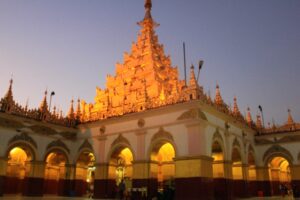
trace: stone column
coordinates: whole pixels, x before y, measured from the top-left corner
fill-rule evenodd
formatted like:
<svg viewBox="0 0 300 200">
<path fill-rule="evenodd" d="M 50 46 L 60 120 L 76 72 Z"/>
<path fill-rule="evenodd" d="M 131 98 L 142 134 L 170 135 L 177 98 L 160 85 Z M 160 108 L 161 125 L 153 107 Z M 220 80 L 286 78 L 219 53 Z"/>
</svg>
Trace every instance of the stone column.
<svg viewBox="0 0 300 200">
<path fill-rule="evenodd" d="M 179 157 L 175 158 L 175 183 L 176 187 L 175 196 L 176 199 L 214 199 L 213 189 L 212 166 L 213 159 L 210 157 L 200 155 L 202 156 L 193 156 Z"/>
<path fill-rule="evenodd" d="M 268 167 L 261 167 L 257 166 L 256 168 L 257 180 L 257 189 L 258 195 L 271 196 L 271 188 L 269 175 L 269 171 Z"/>
<path fill-rule="evenodd" d="M 291 168 L 291 178 L 294 195 L 296 197 L 300 197 L 300 165 L 292 165 Z"/>
<path fill-rule="evenodd" d="M 154 161 L 138 160 L 140 161 L 134 161 L 133 164 L 133 175 L 132 188 L 141 190 L 143 189 L 147 191 L 146 193 L 147 197 L 151 199 L 152 198 L 157 195 L 158 184 L 157 180 L 158 168 L 158 163 Z M 132 191 L 133 197 L 133 199 L 141 199 L 143 198 L 141 192 Z"/>
<path fill-rule="evenodd" d="M 248 196 L 250 197 L 257 196 L 257 185 L 256 176 L 257 178 L 256 172 L 256 168 L 253 164 L 252 166 L 248 166 L 247 168 L 248 172 L 248 179 L 247 177 L 248 183 Z"/>
<path fill-rule="evenodd" d="M 243 164 L 236 164 L 232 166 L 232 170 L 236 173 L 234 177 L 233 178 L 233 196 L 236 198 L 243 198 L 247 197 L 248 192 L 247 189 L 247 169 L 248 169 L 247 165 Z"/>
<path fill-rule="evenodd" d="M 64 172 L 61 173 L 59 179 L 58 191 L 58 195 L 63 196 L 74 196 L 75 194 L 75 173 L 76 165 L 74 164 L 65 164 L 65 168 Z"/>
<path fill-rule="evenodd" d="M 94 198 L 114 198 L 116 193 L 116 186 L 114 176 L 112 173 L 115 173 L 115 170 L 110 169 L 110 167 L 108 163 L 99 163 L 95 165 L 96 169 L 95 170 L 94 191 Z"/>
<path fill-rule="evenodd" d="M 3 196 L 5 184 L 6 169 L 7 167 L 7 159 L 2 157 L 0 157 L 0 196 Z"/>
<path fill-rule="evenodd" d="M 45 165 L 44 161 L 33 161 L 26 163 L 26 171 L 27 171 L 26 175 L 24 179 L 23 186 L 23 195 L 26 196 L 43 196 L 44 175 L 45 171 Z"/>
</svg>

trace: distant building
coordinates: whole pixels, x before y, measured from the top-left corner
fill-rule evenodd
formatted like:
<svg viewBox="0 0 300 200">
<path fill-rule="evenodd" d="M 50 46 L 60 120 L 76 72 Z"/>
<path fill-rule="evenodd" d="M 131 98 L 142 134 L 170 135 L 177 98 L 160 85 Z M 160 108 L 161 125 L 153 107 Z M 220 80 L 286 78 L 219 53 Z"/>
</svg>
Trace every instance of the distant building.
<svg viewBox="0 0 300 200">
<path fill-rule="evenodd" d="M 68 115 L 64 116 L 55 108 L 51 108 L 47 101 L 47 91 L 38 109 L 33 110 L 18 104 L 13 97 L 12 79 L 7 92 L 0 102 L 0 195 L 17 194 L 28 196 L 58 195 L 65 196 L 84 196 L 94 192 L 94 198 L 114 198 L 117 194 L 118 183 L 124 178 L 128 195 L 133 199 L 149 199 L 158 195 L 174 195 L 174 199 L 232 199 L 240 197 L 280 195 L 279 184 L 292 185 L 300 190 L 300 123 L 295 123 L 289 110 L 287 123 L 279 127 L 275 125 L 265 128 L 259 115 L 254 124 L 249 107 L 245 117 L 241 114 L 235 96 L 232 109 L 223 102 L 219 86 L 217 84 L 215 97 L 205 94 L 196 77 L 192 65 L 188 82 L 180 80 L 177 68 L 172 66 L 170 57 L 165 55 L 163 46 L 159 42 L 154 30 L 158 25 L 151 16 L 152 0 L 145 0 L 145 17 L 139 24 L 141 28 L 136 43 L 132 44 L 131 53 L 125 53 L 123 63 L 117 63 L 115 76 L 107 76 L 106 89 L 96 88 L 95 103 L 87 103 L 79 99 L 75 109 L 72 101 Z"/>
</svg>

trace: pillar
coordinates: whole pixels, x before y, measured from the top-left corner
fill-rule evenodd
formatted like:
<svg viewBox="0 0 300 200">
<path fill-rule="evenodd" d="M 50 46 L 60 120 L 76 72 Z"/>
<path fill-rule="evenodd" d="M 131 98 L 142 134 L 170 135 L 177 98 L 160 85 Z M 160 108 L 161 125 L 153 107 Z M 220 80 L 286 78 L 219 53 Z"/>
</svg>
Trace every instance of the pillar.
<svg viewBox="0 0 300 200">
<path fill-rule="evenodd" d="M 43 189 L 44 179 L 45 167 L 45 163 L 42 161 L 32 161 L 27 163 L 26 164 L 26 175 L 24 179 L 23 186 L 23 195 L 26 196 L 43 196 Z"/>
<path fill-rule="evenodd" d="M 261 167 L 257 166 L 256 168 L 257 182 L 257 191 L 259 196 L 263 194 L 265 196 L 271 196 L 271 188 L 269 176 L 269 171 L 268 167 Z"/>
<path fill-rule="evenodd" d="M 257 196 L 257 185 L 256 176 L 257 178 L 256 173 L 256 168 L 253 164 L 252 166 L 248 166 L 248 180 L 247 178 L 248 182 L 248 196 L 251 197 Z"/>
<path fill-rule="evenodd" d="M 271 192 L 272 196 L 277 196 L 281 194 L 280 189 L 279 191 L 280 179 L 280 172 L 281 174 L 280 168 L 272 168 L 271 170 L 270 168 L 271 177 L 270 181 L 271 187 Z"/>
<path fill-rule="evenodd" d="M 61 173 L 59 177 L 58 188 L 58 195 L 61 196 L 74 196 L 76 195 L 75 188 L 75 173 L 76 165 L 72 164 L 65 164 L 65 170 Z"/>
<path fill-rule="evenodd" d="M 223 167 L 223 174 L 218 175 L 220 176 L 215 176 L 213 180 L 214 184 L 214 196 L 216 200 L 228 200 L 233 199 L 233 189 L 232 170 L 232 162 L 230 161 L 225 160 L 223 161 L 218 161 L 218 163 L 217 163 L 219 168 Z"/>
<path fill-rule="evenodd" d="M 292 186 L 295 198 L 296 197 L 300 197 L 300 165 L 294 165 L 290 166 L 291 168 L 291 172 Z"/>
<path fill-rule="evenodd" d="M 3 196 L 5 183 L 6 170 L 7 166 L 7 159 L 6 159 L 2 157 L 0 157 L 0 196 Z"/>
<path fill-rule="evenodd" d="M 95 171 L 94 190 L 94 198 L 114 198 L 116 193 L 116 186 L 114 176 L 115 175 L 111 174 L 116 172 L 111 169 L 108 163 L 98 163 L 94 166 L 96 167 Z M 111 166 L 112 169 L 114 167 L 112 166 Z"/>
<path fill-rule="evenodd" d="M 212 166 L 213 158 L 206 156 L 188 156 L 184 157 L 179 157 L 175 158 L 175 184 L 176 188 L 175 193 L 175 199 L 214 199 L 213 189 Z"/>
<path fill-rule="evenodd" d="M 247 165 L 243 164 L 235 164 L 232 166 L 233 174 L 233 180 L 232 178 L 233 186 L 233 194 L 234 198 L 244 198 L 248 196 L 247 185 L 247 171 L 248 169 Z"/>
<path fill-rule="evenodd" d="M 158 171 L 158 163 L 154 161 L 134 161 L 133 164 L 133 176 L 132 187 L 134 190 L 138 190 L 147 189 L 147 196 L 150 200 L 151 199 L 157 195 L 158 185 L 157 179 Z M 143 193 L 136 191 L 132 191 L 133 199 L 142 199 L 144 194 L 141 194 Z"/>
</svg>

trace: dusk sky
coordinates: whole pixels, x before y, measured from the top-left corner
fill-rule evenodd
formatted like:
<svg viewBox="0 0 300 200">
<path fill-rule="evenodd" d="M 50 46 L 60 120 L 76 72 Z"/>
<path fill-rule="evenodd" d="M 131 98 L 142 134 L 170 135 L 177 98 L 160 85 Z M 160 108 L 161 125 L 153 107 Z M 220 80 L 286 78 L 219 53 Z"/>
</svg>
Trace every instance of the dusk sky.
<svg viewBox="0 0 300 200">
<path fill-rule="evenodd" d="M 295 0 L 152 0 L 153 4 L 152 13 L 153 19 L 161 25 L 155 30 L 159 37 L 159 42 L 164 45 L 166 54 L 171 56 L 172 66 L 179 66 L 181 79 L 184 79 L 182 42 L 186 42 L 187 65 L 197 64 L 200 59 L 204 59 L 204 65 L 200 77 L 200 83 L 206 92 L 210 91 L 212 97 L 214 97 L 216 83 L 219 83 L 222 96 L 226 103 L 233 105 L 233 96 L 237 95 L 240 111 L 244 114 L 248 105 L 251 109 L 253 120 L 258 112 L 258 104 L 263 107 L 265 125 L 273 119 L 277 125 L 286 122 L 287 116 L 287 108 L 291 109 L 295 121 L 300 122 L 300 0 Z M 47 87 L 48 91 L 56 91 L 52 103 L 67 113 L 72 98 L 78 98 L 84 99 L 89 103 L 94 101 L 96 87 L 105 88 L 106 74 L 115 75 L 115 64 L 123 61 L 123 52 L 130 51 L 131 43 L 136 40 L 139 29 L 137 22 L 144 18 L 144 0 L 0 0 L 0 96 L 3 97 L 8 88 L 9 80 L 12 75 L 14 82 L 13 87 L 14 99 L 25 106 L 27 99 L 31 108 L 38 108 Z"/>
</svg>

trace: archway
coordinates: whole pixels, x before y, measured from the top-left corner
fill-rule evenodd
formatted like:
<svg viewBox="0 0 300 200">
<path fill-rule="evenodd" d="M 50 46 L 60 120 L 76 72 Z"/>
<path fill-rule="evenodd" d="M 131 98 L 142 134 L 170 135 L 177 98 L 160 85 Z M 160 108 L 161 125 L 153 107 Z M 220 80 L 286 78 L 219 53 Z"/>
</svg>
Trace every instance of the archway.
<svg viewBox="0 0 300 200">
<path fill-rule="evenodd" d="M 291 188 L 291 177 L 290 164 L 288 160 L 282 156 L 274 156 L 273 158 L 269 160 L 268 164 L 269 170 L 269 176 L 270 178 L 272 195 L 280 195 L 280 191 L 279 186 L 280 184 L 283 185 L 289 189 Z"/>
<path fill-rule="evenodd" d="M 132 186 L 132 178 L 133 168 L 132 166 L 133 156 L 132 152 L 128 147 L 120 146 L 116 148 L 115 148 L 112 154 L 111 155 L 109 163 L 109 178 L 114 180 L 116 186 L 118 186 L 121 181 L 124 180 L 125 182 L 126 188 L 131 188 Z"/>
<path fill-rule="evenodd" d="M 63 152 L 59 150 L 55 150 L 47 154 L 46 158 L 45 159 L 46 166 L 45 167 L 44 190 L 44 194 L 53 194 L 57 195 L 59 194 L 63 194 L 63 190 L 61 193 L 59 190 L 60 188 L 64 189 L 63 188 L 59 186 L 63 184 L 64 177 L 65 179 L 66 170 L 65 166 L 67 162 L 67 157 L 64 152 Z"/>
<path fill-rule="evenodd" d="M 215 140 L 212 145 L 212 158 L 214 159 L 213 162 L 213 171 L 214 191 L 214 195 L 215 199 L 221 199 L 225 197 L 223 196 L 226 196 L 227 189 L 226 184 L 226 178 L 224 172 L 224 153 L 221 145 L 219 141 Z"/>
<path fill-rule="evenodd" d="M 162 192 L 165 186 L 173 188 L 174 186 L 175 166 L 173 159 L 175 158 L 175 150 L 172 144 L 168 142 L 160 142 L 155 145 L 152 150 L 151 155 L 151 161 L 157 164 L 156 165 L 155 167 L 152 163 L 151 167 L 153 168 L 157 168 L 157 170 L 151 169 L 151 172 L 157 171 L 157 174 L 158 190 Z"/>
<path fill-rule="evenodd" d="M 77 196 L 81 196 L 90 195 L 90 188 L 94 185 L 94 181 L 95 161 L 95 157 L 93 153 L 89 151 L 85 151 L 81 152 L 78 158 L 76 163 L 75 186 L 75 191 Z"/>
<path fill-rule="evenodd" d="M 28 175 L 30 168 L 30 163 L 34 158 L 33 150 L 32 150 L 26 145 L 14 145 L 8 152 L 7 170 L 6 174 L 5 189 L 5 193 L 8 194 L 15 194 L 22 193 L 24 178 Z"/>
<path fill-rule="evenodd" d="M 249 195 L 254 196 L 258 195 L 257 194 L 256 181 L 257 176 L 256 173 L 256 166 L 254 154 L 253 150 L 249 150 L 248 153 L 248 191 Z"/>
</svg>

